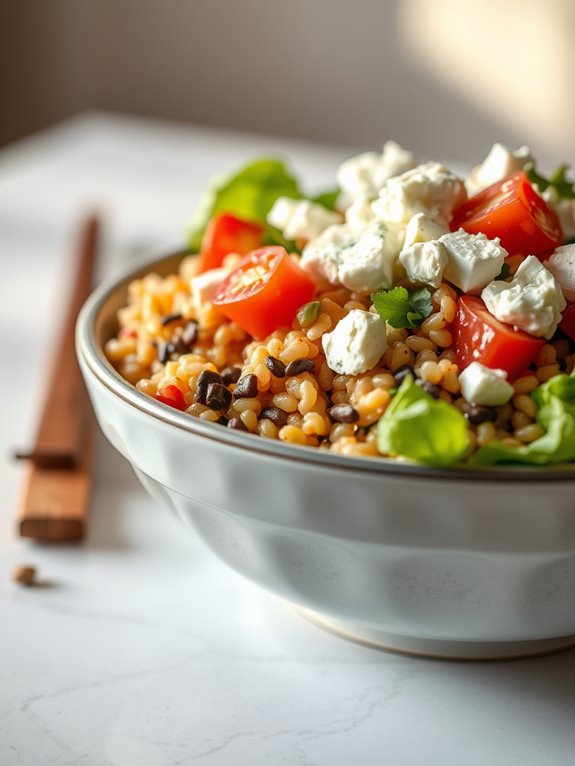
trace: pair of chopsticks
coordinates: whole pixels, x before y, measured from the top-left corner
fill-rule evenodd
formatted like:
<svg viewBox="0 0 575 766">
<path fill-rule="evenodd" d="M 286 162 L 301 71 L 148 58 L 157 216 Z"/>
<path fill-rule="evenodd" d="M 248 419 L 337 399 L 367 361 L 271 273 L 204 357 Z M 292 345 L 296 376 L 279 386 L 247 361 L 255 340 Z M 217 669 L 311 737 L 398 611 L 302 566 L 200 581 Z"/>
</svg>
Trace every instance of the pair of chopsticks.
<svg viewBox="0 0 575 766">
<path fill-rule="evenodd" d="M 73 541 L 82 539 L 85 534 L 91 477 L 90 471 L 93 423 L 90 405 L 74 350 L 75 323 L 81 306 L 91 291 L 93 274 L 99 246 L 100 232 L 99 220 L 94 215 L 84 223 L 79 242 L 71 293 L 64 322 L 53 353 L 43 407 L 33 448 L 29 452 L 16 452 L 15 457 L 29 462 L 18 520 L 18 528 L 21 536 L 47 542 Z"/>
</svg>

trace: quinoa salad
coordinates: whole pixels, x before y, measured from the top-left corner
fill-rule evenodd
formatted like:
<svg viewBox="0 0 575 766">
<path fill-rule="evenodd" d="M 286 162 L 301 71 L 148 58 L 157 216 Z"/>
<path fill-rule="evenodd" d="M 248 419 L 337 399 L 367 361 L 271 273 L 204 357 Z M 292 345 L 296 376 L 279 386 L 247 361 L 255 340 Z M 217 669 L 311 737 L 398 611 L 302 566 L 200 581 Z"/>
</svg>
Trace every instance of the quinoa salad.
<svg viewBox="0 0 575 766">
<path fill-rule="evenodd" d="M 348 456 L 388 457 L 435 466 L 545 465 L 575 462 L 575 188 L 564 165 L 549 176 L 541 175 L 527 146 L 514 151 L 498 143 L 466 178 L 435 162 L 418 163 L 413 153 L 388 140 L 381 153 L 368 151 L 344 162 L 337 170 L 337 187 L 316 196 L 306 195 L 283 161 L 273 158 L 258 159 L 212 185 L 197 213 L 189 237 L 189 255 L 182 257 L 178 272 L 164 277 L 152 272 L 129 284 L 127 304 L 118 311 L 118 334 L 105 344 L 105 355 L 121 375 L 140 392 L 196 418 L 227 428 Z"/>
</svg>

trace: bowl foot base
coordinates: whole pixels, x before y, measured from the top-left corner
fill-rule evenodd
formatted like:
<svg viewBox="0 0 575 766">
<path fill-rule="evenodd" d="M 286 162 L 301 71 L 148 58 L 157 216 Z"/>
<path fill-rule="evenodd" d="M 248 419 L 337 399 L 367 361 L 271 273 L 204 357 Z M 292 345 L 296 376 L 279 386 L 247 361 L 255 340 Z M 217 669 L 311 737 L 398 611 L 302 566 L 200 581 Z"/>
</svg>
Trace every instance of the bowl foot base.
<svg viewBox="0 0 575 766">
<path fill-rule="evenodd" d="M 299 605 L 294 605 L 297 612 L 312 623 L 341 637 L 378 649 L 420 657 L 436 659 L 444 659 L 464 661 L 488 661 L 527 658 L 551 653 L 575 647 L 575 635 L 557 638 L 536 640 L 487 642 L 453 641 L 414 637 L 391 633 L 354 622 L 332 618 Z"/>
</svg>

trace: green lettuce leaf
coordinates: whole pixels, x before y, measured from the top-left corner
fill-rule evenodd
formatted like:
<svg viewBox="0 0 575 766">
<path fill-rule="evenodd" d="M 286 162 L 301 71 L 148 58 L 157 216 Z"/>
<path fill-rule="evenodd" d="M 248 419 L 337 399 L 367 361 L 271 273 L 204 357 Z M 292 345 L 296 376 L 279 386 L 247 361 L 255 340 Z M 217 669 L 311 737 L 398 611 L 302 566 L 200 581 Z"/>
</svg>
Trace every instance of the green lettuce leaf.
<svg viewBox="0 0 575 766">
<path fill-rule="evenodd" d="M 470 466 L 484 466 L 514 463 L 536 465 L 551 465 L 575 460 L 575 375 L 560 374 L 552 378 L 533 391 L 532 395 L 539 407 L 537 421 L 546 433 L 529 444 L 518 447 L 507 446 L 497 441 L 490 442 L 479 449 L 470 460 Z"/>
<path fill-rule="evenodd" d="M 447 402 L 434 399 L 415 383 L 412 376 L 407 375 L 391 403 L 378 423 L 378 448 L 381 453 L 396 456 L 402 456 L 423 464 L 440 467 L 450 465 L 460 460 L 469 449 L 470 443 L 465 419 L 461 412 Z"/>
<path fill-rule="evenodd" d="M 266 227 L 266 242 L 291 246 L 293 244 L 283 239 L 278 231 L 267 224 L 267 215 L 278 197 L 284 196 L 294 199 L 306 199 L 300 188 L 298 181 L 288 170 L 283 162 L 276 158 L 260 158 L 248 164 L 235 173 L 216 178 L 201 202 L 193 218 L 189 238 L 189 247 L 192 252 L 199 251 L 206 226 L 213 215 L 224 211 L 245 219 L 261 223 Z M 314 198 L 317 202 L 327 207 L 333 207 L 339 191 L 331 191 Z"/>
</svg>

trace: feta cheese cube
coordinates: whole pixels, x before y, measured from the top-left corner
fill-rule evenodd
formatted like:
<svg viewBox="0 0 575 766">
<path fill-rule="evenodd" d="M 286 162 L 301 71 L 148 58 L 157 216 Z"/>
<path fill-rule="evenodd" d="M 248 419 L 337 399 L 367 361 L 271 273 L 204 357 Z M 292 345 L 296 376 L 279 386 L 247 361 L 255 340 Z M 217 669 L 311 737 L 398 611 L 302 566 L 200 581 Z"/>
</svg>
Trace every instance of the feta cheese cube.
<svg viewBox="0 0 575 766">
<path fill-rule="evenodd" d="M 575 235 L 575 199 L 559 199 L 556 191 L 553 187 L 549 187 L 541 195 L 545 200 L 557 213 L 565 239 L 572 239 Z"/>
<path fill-rule="evenodd" d="M 338 322 L 333 331 L 322 336 L 322 341 L 328 367 L 339 374 L 357 375 L 367 371 L 376 365 L 388 348 L 385 322 L 376 314 L 362 310 L 354 309 Z"/>
<path fill-rule="evenodd" d="M 500 369 L 492 369 L 478 362 L 473 362 L 459 374 L 462 397 L 470 404 L 486 406 L 500 406 L 509 401 L 514 394 L 514 388 L 506 379 L 507 373 Z"/>
<path fill-rule="evenodd" d="M 340 165 L 336 173 L 338 184 L 347 196 L 353 200 L 359 195 L 365 195 L 374 198 L 390 177 L 398 175 L 414 167 L 416 163 L 413 153 L 405 150 L 395 142 L 389 141 L 384 145 L 382 155 L 375 152 L 365 152 L 349 159 Z"/>
<path fill-rule="evenodd" d="M 326 280 L 332 285 L 339 285 L 338 269 L 343 253 L 357 243 L 360 236 L 356 228 L 346 224 L 339 224 L 327 228 L 320 235 L 309 242 L 303 249 L 300 266 L 311 274 Z"/>
<path fill-rule="evenodd" d="M 507 251 L 501 246 L 499 238 L 489 239 L 483 234 L 470 234 L 460 228 L 458 231 L 444 235 L 438 240 L 445 246 L 448 260 L 444 274 L 445 278 L 464 292 L 478 295 L 487 284 L 500 274 L 505 259 L 508 255 Z"/>
<path fill-rule="evenodd" d="M 401 234 L 397 227 L 388 227 L 379 223 L 372 223 L 364 230 L 356 243 L 342 252 L 338 268 L 338 279 L 347 289 L 363 292 L 369 292 L 382 288 L 390 288 L 393 284 L 394 267 L 401 247 Z"/>
<path fill-rule="evenodd" d="M 190 286 L 193 305 L 198 309 L 207 302 L 211 301 L 214 297 L 220 285 L 230 272 L 225 268 L 218 268 L 209 270 L 191 278 Z"/>
<path fill-rule="evenodd" d="M 481 296 L 491 314 L 501 321 L 516 326 L 534 336 L 551 339 L 561 319 L 561 313 L 566 305 L 560 286 L 551 272 L 534 256 L 529 255 L 521 264 L 510 283 L 503 281 L 493 281 L 482 291 Z"/>
<path fill-rule="evenodd" d="M 557 281 L 561 289 L 566 300 L 570 302 L 575 302 L 575 243 L 557 248 L 551 256 L 545 263 L 546 268 L 551 272 Z"/>
<path fill-rule="evenodd" d="M 424 213 L 416 213 L 409 221 L 406 226 L 404 247 L 408 247 L 413 244 L 437 240 L 445 234 L 449 233 L 449 228 Z"/>
<path fill-rule="evenodd" d="M 448 262 L 447 250 L 441 241 L 429 241 L 427 242 L 416 242 L 403 249 L 399 255 L 399 260 L 405 269 L 409 281 L 413 283 L 421 283 L 430 285 L 436 288 L 440 286 L 445 268 Z"/>
<path fill-rule="evenodd" d="M 375 216 L 371 204 L 371 198 L 366 194 L 362 193 L 357 195 L 350 206 L 345 210 L 345 222 L 356 228 L 361 229 L 367 226 L 375 220 Z"/>
<path fill-rule="evenodd" d="M 418 213 L 422 212 L 446 226 L 452 216 L 453 210 L 463 202 L 467 197 L 463 180 L 439 163 L 430 162 L 419 166 L 399 176 L 390 178 L 373 204 L 373 209 L 377 217 L 386 222 L 408 223 L 411 218 Z"/>
<path fill-rule="evenodd" d="M 480 165 L 474 167 L 466 181 L 466 188 L 470 196 L 518 171 L 522 170 L 527 163 L 533 160 L 530 150 L 527 146 L 522 146 L 514 152 L 504 145 L 499 143 L 494 143 L 489 153 Z"/>
<path fill-rule="evenodd" d="M 309 240 L 315 238 L 328 227 L 341 222 L 341 217 L 338 213 L 329 210 L 322 205 L 306 200 L 296 200 L 285 197 L 279 197 L 272 207 L 266 218 L 269 224 L 281 230 L 285 238 L 291 240 L 302 239 Z"/>
</svg>

